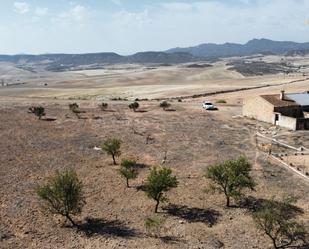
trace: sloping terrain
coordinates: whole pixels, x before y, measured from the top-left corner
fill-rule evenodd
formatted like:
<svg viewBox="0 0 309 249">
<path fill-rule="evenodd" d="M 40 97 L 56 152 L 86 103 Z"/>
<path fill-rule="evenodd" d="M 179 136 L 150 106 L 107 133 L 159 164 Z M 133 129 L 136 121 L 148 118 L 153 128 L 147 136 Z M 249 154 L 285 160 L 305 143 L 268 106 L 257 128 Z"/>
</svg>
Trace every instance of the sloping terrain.
<svg viewBox="0 0 309 249">
<path fill-rule="evenodd" d="M 299 197 L 298 206 L 305 211 L 300 218 L 309 227 L 308 204 L 308 186 L 291 173 L 267 161 L 264 155 L 256 151 L 254 136 L 256 125 L 254 121 L 238 119 L 232 119 L 232 115 L 239 112 L 240 106 L 221 106 L 219 112 L 205 112 L 196 106 L 194 102 L 173 103 L 174 112 L 165 112 L 159 107 L 157 102 L 142 102 L 141 106 L 146 112 L 130 112 L 126 103 L 110 102 L 108 107 L 116 112 L 102 112 L 96 107 L 96 103 L 84 101 L 80 103 L 86 119 L 79 119 L 68 110 L 68 102 L 57 101 L 29 100 L 25 103 L 17 99 L 11 102 L 2 103 L 0 110 L 0 180 L 1 184 L 0 193 L 0 242 L 1 248 L 156 248 L 188 248 L 192 249 L 205 248 L 209 249 L 224 248 L 239 249 L 268 248 L 270 241 L 257 231 L 249 212 L 246 208 L 225 209 L 224 204 L 224 196 L 204 192 L 209 183 L 203 176 L 208 165 L 220 161 L 242 155 L 247 156 L 253 165 L 253 176 L 258 184 L 255 191 L 248 194 L 256 198 L 270 198 L 274 195 L 278 197 L 288 194 Z M 81 227 L 77 230 L 64 225 L 64 220 L 58 216 L 53 216 L 43 211 L 35 192 L 37 186 L 42 183 L 57 170 L 74 168 L 83 182 L 86 204 L 81 216 L 76 218 Z M 163 205 L 159 215 L 166 218 L 161 239 L 152 237 L 145 231 L 144 222 L 146 217 L 153 215 L 154 204 L 141 189 L 149 172 L 149 167 L 161 164 L 165 152 L 167 152 L 166 166 L 171 167 L 179 182 L 179 186 L 168 194 L 169 202 Z M 99 146 L 107 137 L 117 137 L 123 141 L 121 158 L 133 157 L 146 166 L 141 167 L 138 178 L 131 182 L 132 188 L 126 189 L 124 180 L 118 175 L 118 166 L 113 166 L 110 157 L 99 151 L 93 150 L 94 146 Z M 48 115 L 58 117 L 55 122 L 40 121 L 31 114 L 26 113 L 31 102 L 44 105 Z M 146 144 L 148 135 L 152 139 Z"/>
</svg>

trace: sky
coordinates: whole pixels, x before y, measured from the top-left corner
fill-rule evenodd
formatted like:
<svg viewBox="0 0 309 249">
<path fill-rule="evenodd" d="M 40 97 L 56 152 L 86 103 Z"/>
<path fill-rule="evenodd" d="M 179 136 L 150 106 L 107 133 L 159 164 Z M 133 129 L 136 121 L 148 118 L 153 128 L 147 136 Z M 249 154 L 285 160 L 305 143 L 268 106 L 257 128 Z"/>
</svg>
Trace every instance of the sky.
<svg viewBox="0 0 309 249">
<path fill-rule="evenodd" d="M 285 40 L 301 42 L 309 42 L 309 0 L 72 0 L 21 0 L 17 1 L 5 0 L 0 0 L 0 54 L 14 54 L 25 53 L 29 54 L 58 53 L 114 52 L 125 55 L 141 51 L 160 51 L 175 47 L 182 47 L 193 46 L 203 43 L 222 43 L 229 42 L 244 43 L 253 38 L 267 38 L 275 40 Z"/>
</svg>

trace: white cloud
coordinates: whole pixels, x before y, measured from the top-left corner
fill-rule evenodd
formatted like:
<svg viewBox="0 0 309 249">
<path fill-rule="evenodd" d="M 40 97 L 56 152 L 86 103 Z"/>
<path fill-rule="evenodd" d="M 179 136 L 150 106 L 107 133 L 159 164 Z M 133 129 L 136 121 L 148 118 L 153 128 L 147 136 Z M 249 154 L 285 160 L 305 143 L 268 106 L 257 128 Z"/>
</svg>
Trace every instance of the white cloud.
<svg viewBox="0 0 309 249">
<path fill-rule="evenodd" d="M 29 12 L 30 8 L 29 4 L 28 4 L 25 2 L 14 2 L 14 11 L 19 14 L 27 14 L 25 13 Z"/>
<path fill-rule="evenodd" d="M 86 7 L 83 6 L 78 4 L 79 5 L 76 5 L 67 11 L 60 14 L 57 17 L 52 19 L 52 21 L 57 22 L 59 22 L 66 25 L 67 24 L 78 23 L 82 23 L 86 16 L 87 12 Z"/>
<path fill-rule="evenodd" d="M 35 15 L 39 17 L 42 17 L 47 15 L 48 9 L 49 8 L 36 7 L 35 11 Z"/>
<path fill-rule="evenodd" d="M 139 12 L 131 12 L 123 10 L 118 12 L 113 15 L 113 19 L 114 23 L 120 25 L 120 26 L 124 26 L 141 27 L 147 24 L 151 23 L 151 19 L 149 15 L 149 13 L 147 9 L 143 10 L 145 11 Z"/>
</svg>

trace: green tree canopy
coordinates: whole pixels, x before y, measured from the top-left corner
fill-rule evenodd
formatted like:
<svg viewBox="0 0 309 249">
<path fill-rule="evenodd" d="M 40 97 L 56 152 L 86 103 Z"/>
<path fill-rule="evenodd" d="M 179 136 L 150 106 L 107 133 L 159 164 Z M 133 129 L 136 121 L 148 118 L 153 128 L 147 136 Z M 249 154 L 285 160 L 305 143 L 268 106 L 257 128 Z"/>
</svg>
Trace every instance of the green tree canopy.
<svg viewBox="0 0 309 249">
<path fill-rule="evenodd" d="M 112 156 L 114 166 L 115 165 L 117 165 L 117 163 L 115 157 L 121 155 L 121 149 L 120 151 L 122 141 L 116 138 L 110 138 L 106 140 L 101 147 L 103 151 L 104 151 L 108 154 Z"/>
<path fill-rule="evenodd" d="M 172 170 L 168 168 L 164 168 L 158 169 L 155 166 L 151 171 L 147 179 L 146 189 L 146 193 L 148 197 L 155 200 L 156 201 L 155 212 L 157 214 L 159 203 L 165 199 L 164 194 L 164 192 L 166 192 L 173 188 L 177 187 L 178 184 L 176 176 L 172 176 Z"/>
<path fill-rule="evenodd" d="M 129 180 L 131 179 L 135 179 L 137 177 L 138 173 L 138 172 L 136 168 L 136 161 L 132 160 L 124 159 L 121 164 L 121 168 L 119 170 L 120 175 L 126 179 L 126 184 L 128 188 L 129 186 Z"/>
<path fill-rule="evenodd" d="M 139 103 L 135 101 L 136 102 L 134 102 L 130 104 L 129 103 L 129 108 L 132 109 L 133 109 L 134 113 L 139 107 Z"/>
<path fill-rule="evenodd" d="M 206 177 L 210 179 L 214 183 L 213 188 L 225 194 L 226 198 L 226 206 L 230 208 L 230 198 L 236 199 L 242 196 L 242 192 L 241 191 L 245 188 L 254 189 L 255 183 L 250 174 L 251 169 L 251 165 L 246 158 L 242 157 L 237 158 L 239 159 L 232 160 L 228 160 L 222 163 L 216 164 L 208 167 L 207 170 Z"/>
<path fill-rule="evenodd" d="M 265 202 L 259 210 L 252 215 L 256 223 L 258 228 L 262 231 L 270 238 L 275 249 L 291 246 L 295 243 L 301 242 L 305 244 L 305 238 L 307 234 L 303 225 L 296 222 L 291 215 L 294 208 L 292 204 L 296 201 L 290 198 L 286 198 L 282 201 L 276 201 L 273 199 Z"/>
<path fill-rule="evenodd" d="M 75 215 L 80 213 L 84 204 L 84 200 L 82 192 L 82 183 L 78 178 L 76 172 L 72 170 L 66 170 L 62 172 L 57 171 L 54 177 L 50 178 L 47 184 L 38 187 L 37 192 L 38 196 L 44 201 L 44 207 L 50 212 L 55 214 L 59 214 L 66 217 L 72 224 L 74 226 L 76 225 L 71 216 L 71 215 Z"/>
</svg>

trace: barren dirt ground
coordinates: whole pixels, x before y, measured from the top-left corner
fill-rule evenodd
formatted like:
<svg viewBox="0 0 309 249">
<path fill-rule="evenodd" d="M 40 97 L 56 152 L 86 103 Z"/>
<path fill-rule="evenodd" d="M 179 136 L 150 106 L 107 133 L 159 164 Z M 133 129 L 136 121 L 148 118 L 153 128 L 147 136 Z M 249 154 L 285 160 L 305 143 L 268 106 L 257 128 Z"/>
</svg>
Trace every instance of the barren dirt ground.
<svg viewBox="0 0 309 249">
<path fill-rule="evenodd" d="M 297 204 L 305 212 L 299 217 L 309 228 L 309 200 L 308 191 L 309 185 L 285 169 L 269 161 L 266 155 L 256 150 L 254 136 L 257 127 L 254 121 L 232 117 L 241 113 L 240 104 L 221 105 L 218 112 L 205 112 L 200 107 L 201 99 L 190 100 L 180 103 L 172 102 L 175 112 L 166 112 L 158 107 L 159 102 L 153 101 L 141 102 L 141 107 L 145 112 L 133 112 L 128 109 L 127 102 L 109 102 L 109 108 L 116 112 L 102 112 L 96 107 L 97 103 L 89 101 L 79 101 L 81 108 L 87 112 L 82 116 L 86 119 L 79 119 L 68 110 L 68 102 L 54 100 L 2 98 L 0 110 L 0 220 L 0 248 L 163 248 L 231 248 L 235 249 L 266 248 L 270 246 L 269 240 L 257 230 L 249 212 L 245 207 L 226 209 L 223 195 L 213 195 L 204 191 L 209 183 L 203 176 L 206 168 L 210 164 L 243 155 L 247 156 L 253 165 L 253 176 L 258 184 L 255 191 L 247 194 L 257 198 L 281 197 L 285 195 L 296 195 L 299 199 Z M 83 229 L 77 230 L 64 225 L 64 219 L 43 212 L 35 192 L 36 187 L 56 170 L 66 168 L 74 168 L 83 182 L 86 203 L 81 216 L 75 217 Z M 161 206 L 160 215 L 166 217 L 161 239 L 149 236 L 144 227 L 144 219 L 153 214 L 154 204 L 140 188 L 144 183 L 151 166 L 160 164 L 167 150 L 166 166 L 171 167 L 179 182 L 179 186 L 168 194 L 169 201 Z M 134 157 L 142 164 L 138 178 L 132 181 L 132 187 L 128 189 L 117 171 L 118 167 L 111 164 L 111 158 L 105 154 L 94 150 L 94 146 L 99 146 L 107 137 L 117 137 L 123 141 L 121 158 Z M 26 111 L 30 104 L 44 104 L 48 116 L 58 117 L 54 122 L 41 121 Z M 146 145 L 147 135 L 153 139 Z"/>
</svg>

